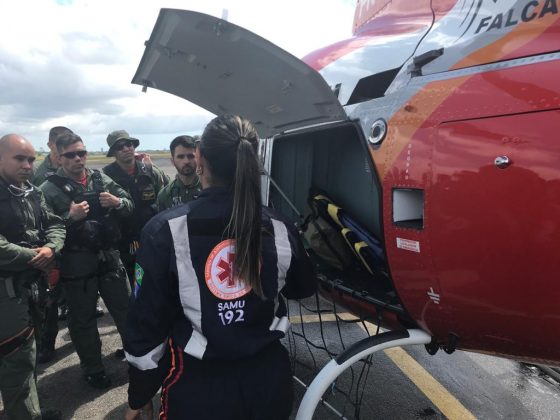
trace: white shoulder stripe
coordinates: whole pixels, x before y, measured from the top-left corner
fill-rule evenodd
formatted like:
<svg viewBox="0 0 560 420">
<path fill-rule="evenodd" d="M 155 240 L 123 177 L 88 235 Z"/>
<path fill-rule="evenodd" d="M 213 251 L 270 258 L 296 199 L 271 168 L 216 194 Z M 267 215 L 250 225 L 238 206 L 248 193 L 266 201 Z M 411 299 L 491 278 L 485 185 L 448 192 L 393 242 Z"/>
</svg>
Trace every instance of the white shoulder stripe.
<svg viewBox="0 0 560 420">
<path fill-rule="evenodd" d="M 188 232 L 187 215 L 185 215 L 168 221 L 172 235 L 175 252 L 177 271 L 178 272 L 179 294 L 184 314 L 191 323 L 193 329 L 193 333 L 185 348 L 185 352 L 201 359 L 206 349 L 207 340 L 202 333 L 201 320 L 201 303 L 199 283 L 192 262 L 190 251 L 190 246 Z"/>
<path fill-rule="evenodd" d="M 290 267 L 292 252 L 287 229 L 284 223 L 274 219 L 271 219 L 274 231 L 275 243 L 277 258 L 277 294 L 275 298 L 275 305 L 274 310 L 276 314 L 279 306 L 279 299 L 282 299 L 280 292 L 285 285 L 287 273 Z M 276 315 L 271 325 L 269 330 L 280 330 L 286 333 L 290 326 L 288 318 L 284 317 L 280 320 Z"/>
<path fill-rule="evenodd" d="M 143 356 L 137 357 L 125 352 L 125 355 L 128 362 L 135 367 L 141 370 L 146 370 L 153 369 L 157 368 L 159 360 L 161 359 L 163 355 L 165 350 L 166 342 L 164 342 Z"/>
<path fill-rule="evenodd" d="M 278 286 L 278 290 L 280 290 L 284 287 L 286 276 L 290 266 L 292 253 L 291 246 L 289 241 L 287 228 L 283 223 L 275 219 L 271 219 L 274 230 L 275 245 L 277 254 Z"/>
</svg>

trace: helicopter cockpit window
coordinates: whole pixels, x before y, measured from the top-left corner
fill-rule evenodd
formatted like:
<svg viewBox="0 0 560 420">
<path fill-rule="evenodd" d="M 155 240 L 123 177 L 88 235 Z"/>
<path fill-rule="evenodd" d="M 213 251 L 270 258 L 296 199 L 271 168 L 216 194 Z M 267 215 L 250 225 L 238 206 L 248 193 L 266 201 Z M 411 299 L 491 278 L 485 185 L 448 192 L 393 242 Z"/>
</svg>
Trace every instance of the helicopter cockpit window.
<svg viewBox="0 0 560 420">
<path fill-rule="evenodd" d="M 401 68 L 400 67 L 391 69 L 360 79 L 353 91 L 346 105 L 349 105 L 366 101 L 384 96 L 385 92 L 393 81 Z"/>
</svg>

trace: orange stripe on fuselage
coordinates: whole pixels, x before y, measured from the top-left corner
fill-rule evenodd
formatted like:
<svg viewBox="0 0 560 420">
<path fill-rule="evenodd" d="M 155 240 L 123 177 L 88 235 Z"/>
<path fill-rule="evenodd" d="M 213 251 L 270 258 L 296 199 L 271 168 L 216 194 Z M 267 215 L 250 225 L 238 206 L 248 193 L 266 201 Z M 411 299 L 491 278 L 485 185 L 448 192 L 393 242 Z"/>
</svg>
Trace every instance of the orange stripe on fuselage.
<svg viewBox="0 0 560 420">
<path fill-rule="evenodd" d="M 433 82 L 423 88 L 407 102 L 405 106 L 395 113 L 388 123 L 389 130 L 384 145 L 378 150 L 370 149 L 370 153 L 374 161 L 380 177 L 383 180 L 401 153 L 420 127 L 426 123 L 432 114 L 455 90 L 473 76 L 466 76 L 452 79 Z M 560 15 L 550 15 L 520 25 L 502 38 L 470 55 L 454 66 L 454 68 L 463 67 L 467 65 L 482 64 L 499 61 L 511 56 L 514 51 L 535 40 L 560 19 Z"/>
<path fill-rule="evenodd" d="M 510 55 L 516 50 L 537 38 L 551 26 L 560 19 L 560 14 L 549 14 L 541 18 L 537 17 L 530 21 L 518 24 L 513 30 L 495 42 L 476 51 L 454 65 L 451 70 L 479 65 L 499 61 Z M 534 9 L 534 12 L 539 16 L 546 2 L 541 1 L 540 7 Z"/>
<path fill-rule="evenodd" d="M 419 128 L 427 121 L 429 117 L 452 92 L 461 84 L 469 78 L 464 77 L 460 78 L 440 81 L 431 84 L 429 89 L 424 88 L 408 101 L 407 104 L 393 115 L 388 124 L 389 129 L 384 146 L 377 150 L 370 148 L 370 152 L 377 168 L 380 178 L 384 179 L 394 162 Z M 441 95 L 436 93 L 441 91 Z"/>
</svg>

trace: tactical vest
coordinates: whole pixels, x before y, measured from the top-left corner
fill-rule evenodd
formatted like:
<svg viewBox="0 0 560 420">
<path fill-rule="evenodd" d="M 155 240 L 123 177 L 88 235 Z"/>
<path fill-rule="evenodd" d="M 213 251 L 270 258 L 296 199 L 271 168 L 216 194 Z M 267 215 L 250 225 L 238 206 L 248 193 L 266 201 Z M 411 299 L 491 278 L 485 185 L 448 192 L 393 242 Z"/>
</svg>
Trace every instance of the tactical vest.
<svg viewBox="0 0 560 420">
<path fill-rule="evenodd" d="M 157 212 L 155 204 L 157 196 L 153 170 L 152 167 L 143 164 L 137 165 L 138 172 L 131 176 L 121 169 L 116 162 L 104 167 L 105 174 L 112 178 L 119 185 L 129 192 L 134 204 L 133 215 L 123 220 L 123 238 L 128 242 L 139 239 L 141 229 Z"/>
<path fill-rule="evenodd" d="M 26 206 L 22 201 L 29 200 L 35 219 L 35 227 L 39 232 L 39 236 L 43 237 L 42 216 L 40 194 L 35 187 L 29 192 L 25 198 L 13 195 L 6 186 L 0 186 L 0 234 L 4 236 L 9 242 L 17 244 L 23 243 L 26 239 L 25 233 L 28 228 L 26 225 L 26 218 L 24 213 Z M 36 247 L 39 244 L 28 244 Z"/>
<path fill-rule="evenodd" d="M 181 190 L 182 190 L 181 186 L 179 186 L 181 182 L 180 180 L 176 180 L 175 184 L 171 189 L 169 194 L 172 204 L 173 207 L 179 205 L 183 204 Z M 190 189 L 188 187 L 184 187 L 188 197 L 188 193 L 192 190 L 196 188 L 194 187 Z M 196 195 L 193 194 L 192 198 L 196 198 L 199 193 L 200 193 L 201 189 L 199 188 L 196 193 Z M 200 181 L 198 181 L 197 185 L 200 185 Z"/>
<path fill-rule="evenodd" d="M 121 233 L 117 222 L 113 216 L 113 213 L 102 207 L 99 201 L 99 194 L 105 190 L 100 170 L 94 169 L 92 175 L 93 191 L 84 191 L 77 187 L 68 179 L 56 174 L 50 176 L 47 180 L 54 184 L 72 200 L 77 203 L 87 201 L 89 205 L 89 211 L 86 218 L 77 222 L 71 224 L 67 229 L 67 234 L 65 243 L 65 247 L 74 250 L 87 249 L 95 251 L 102 249 L 108 249 L 116 245 L 121 238 Z"/>
</svg>

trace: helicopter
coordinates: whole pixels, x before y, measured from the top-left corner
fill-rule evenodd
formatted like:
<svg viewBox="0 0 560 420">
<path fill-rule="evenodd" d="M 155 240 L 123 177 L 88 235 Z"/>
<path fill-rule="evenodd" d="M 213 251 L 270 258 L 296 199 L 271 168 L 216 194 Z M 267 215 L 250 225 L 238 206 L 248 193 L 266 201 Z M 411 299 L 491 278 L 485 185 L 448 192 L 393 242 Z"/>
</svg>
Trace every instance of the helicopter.
<svg viewBox="0 0 560 420">
<path fill-rule="evenodd" d="M 442 349 L 449 353 L 460 349 L 550 365 L 560 365 L 560 294 L 560 252 L 560 77 L 560 17 L 558 0 L 357 0 L 352 37 L 310 53 L 301 60 L 255 34 L 229 22 L 196 12 L 162 8 L 132 83 L 180 96 L 215 114 L 240 114 L 252 120 L 259 132 L 264 170 L 263 199 L 302 226 L 308 225 L 313 189 L 342 231 L 357 233 L 359 238 L 349 242 L 359 263 L 336 267 L 316 255 L 320 291 L 359 316 L 369 316 L 392 331 L 360 341 L 328 364 L 319 374 L 305 395 L 297 418 L 310 418 L 316 403 L 328 385 L 343 369 L 366 355 L 393 346 L 423 344 L 431 355 Z M 376 246 L 376 263 L 363 263 L 362 244 Z M 375 242 L 371 245 L 361 232 Z"/>
</svg>

